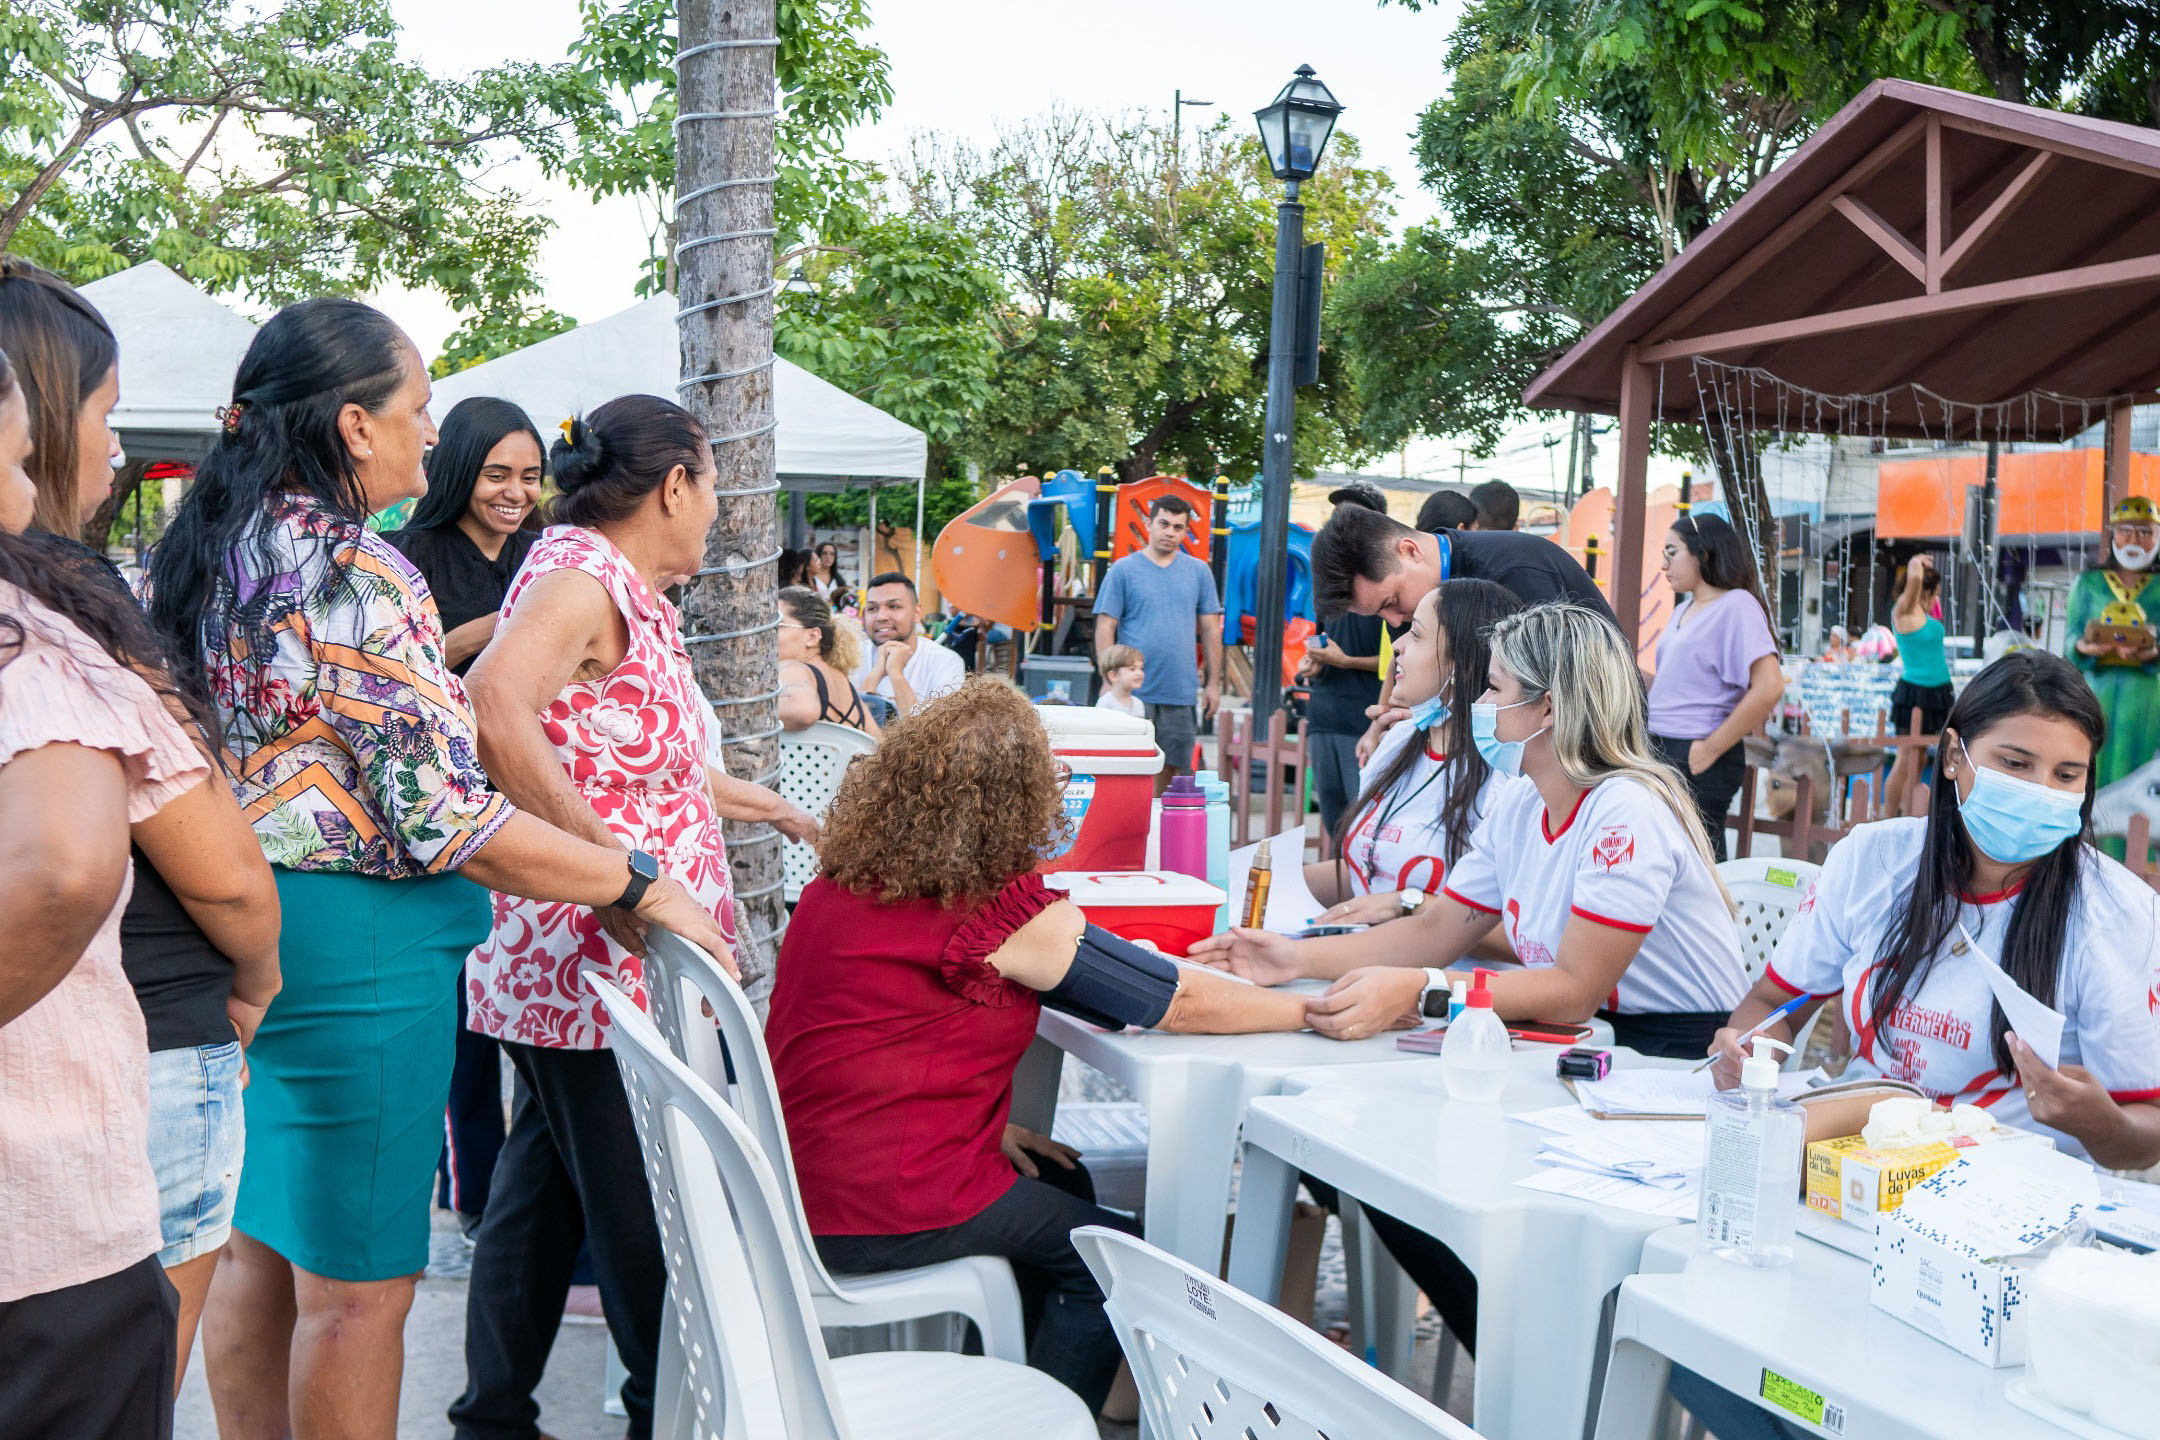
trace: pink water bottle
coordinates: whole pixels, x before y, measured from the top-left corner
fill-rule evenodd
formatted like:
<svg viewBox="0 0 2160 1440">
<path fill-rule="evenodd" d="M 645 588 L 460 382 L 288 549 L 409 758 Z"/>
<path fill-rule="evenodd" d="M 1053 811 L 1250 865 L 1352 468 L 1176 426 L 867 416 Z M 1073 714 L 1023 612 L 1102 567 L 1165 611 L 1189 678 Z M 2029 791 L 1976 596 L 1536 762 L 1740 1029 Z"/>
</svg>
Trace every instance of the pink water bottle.
<svg viewBox="0 0 2160 1440">
<path fill-rule="evenodd" d="M 1208 872 L 1206 796 L 1191 776 L 1181 774 L 1173 778 L 1162 799 L 1160 847 L 1160 864 L 1163 870 L 1178 872 L 1206 881 Z"/>
</svg>

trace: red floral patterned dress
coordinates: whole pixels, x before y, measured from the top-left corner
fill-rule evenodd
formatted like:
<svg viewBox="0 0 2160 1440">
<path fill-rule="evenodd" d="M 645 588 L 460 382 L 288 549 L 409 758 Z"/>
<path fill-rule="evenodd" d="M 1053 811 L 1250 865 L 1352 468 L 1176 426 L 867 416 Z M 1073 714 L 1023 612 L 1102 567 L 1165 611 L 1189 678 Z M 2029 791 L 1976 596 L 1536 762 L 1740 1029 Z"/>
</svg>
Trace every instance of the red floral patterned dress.
<svg viewBox="0 0 2160 1440">
<path fill-rule="evenodd" d="M 630 639 L 625 659 L 602 679 L 571 682 L 538 718 L 573 782 L 604 823 L 630 846 L 647 851 L 715 917 L 731 945 L 736 937 L 731 885 L 721 828 L 704 784 L 709 710 L 694 680 L 674 608 L 656 595 L 612 542 L 589 528 L 562 526 L 545 531 L 509 588 L 501 612 L 506 622 L 530 584 L 548 572 L 569 569 L 590 574 L 606 588 L 625 618 Z M 492 934 L 467 960 L 468 1028 L 499 1039 L 549 1048 L 596 1049 L 606 1046 L 607 1019 L 582 977 L 589 966 L 644 1005 L 647 998 L 641 963 L 604 934 L 591 908 L 494 894 Z"/>
</svg>

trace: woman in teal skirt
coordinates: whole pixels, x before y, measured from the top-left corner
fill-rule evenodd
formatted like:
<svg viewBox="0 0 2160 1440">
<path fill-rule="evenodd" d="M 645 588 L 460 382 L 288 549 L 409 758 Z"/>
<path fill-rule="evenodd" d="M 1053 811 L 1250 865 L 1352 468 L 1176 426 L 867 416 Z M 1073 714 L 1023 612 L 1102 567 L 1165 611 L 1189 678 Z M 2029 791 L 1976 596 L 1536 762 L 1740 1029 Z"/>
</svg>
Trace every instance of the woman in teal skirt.
<svg viewBox="0 0 2160 1440">
<path fill-rule="evenodd" d="M 413 343 L 385 317 L 359 302 L 322 298 L 287 307 L 259 331 L 239 369 L 223 427 L 152 561 L 152 611 L 181 665 L 217 699 L 240 801 L 276 871 L 284 916 L 280 943 L 285 985 L 257 1032 L 245 1105 L 249 1143 L 230 1247 L 213 1284 L 203 1329 L 208 1378 L 223 1440 L 279 1436 L 394 1437 L 405 1317 L 428 1252 L 429 1205 L 454 1047 L 454 975 L 489 930 L 488 888 L 585 907 L 621 906 L 711 947 L 722 943 L 715 921 L 647 858 L 602 837 L 578 838 L 508 804 L 480 770 L 466 695 L 444 661 L 442 633 L 425 583 L 396 550 L 365 526 L 368 515 L 425 492 L 422 458 L 433 438 L 427 374 Z"/>
</svg>

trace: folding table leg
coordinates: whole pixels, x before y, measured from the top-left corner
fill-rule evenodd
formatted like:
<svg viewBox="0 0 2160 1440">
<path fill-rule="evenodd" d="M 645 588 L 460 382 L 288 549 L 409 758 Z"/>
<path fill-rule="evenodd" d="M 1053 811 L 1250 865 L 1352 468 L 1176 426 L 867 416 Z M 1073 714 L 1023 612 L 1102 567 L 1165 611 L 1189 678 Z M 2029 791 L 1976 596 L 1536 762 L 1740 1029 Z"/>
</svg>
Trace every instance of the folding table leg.
<svg viewBox="0 0 2160 1440">
<path fill-rule="evenodd" d="M 1671 1364 L 1664 1356 L 1630 1339 L 1616 1339 L 1610 1356 L 1603 1396 L 1595 1431 L 1595 1440 L 1653 1440 L 1657 1433 Z"/>
<path fill-rule="evenodd" d="M 1243 1146 L 1243 1166 L 1239 1189 L 1239 1210 L 1233 1231 L 1227 1280 L 1233 1287 L 1272 1305 L 1278 1301 L 1289 1242 L 1291 1217 L 1298 1177 L 1295 1167 L 1267 1151 L 1249 1144 Z"/>
</svg>

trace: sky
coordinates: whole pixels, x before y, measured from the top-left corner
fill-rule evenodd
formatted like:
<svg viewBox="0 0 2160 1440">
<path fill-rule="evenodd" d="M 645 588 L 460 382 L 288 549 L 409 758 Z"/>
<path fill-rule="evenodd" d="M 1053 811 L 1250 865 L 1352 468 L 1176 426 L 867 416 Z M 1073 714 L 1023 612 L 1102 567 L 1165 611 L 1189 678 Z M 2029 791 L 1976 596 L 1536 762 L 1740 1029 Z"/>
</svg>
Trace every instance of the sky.
<svg viewBox="0 0 2160 1440">
<path fill-rule="evenodd" d="M 1212 103 L 1186 109 L 1187 124 L 1226 115 L 1242 128 L 1302 64 L 1310 64 L 1346 108 L 1336 133 L 1356 135 L 1363 163 L 1392 176 L 1397 228 L 1432 218 L 1435 199 L 1417 183 L 1412 136 L 1419 114 L 1445 87 L 1443 56 L 1461 0 L 1427 0 L 1422 12 L 1360 0 L 1106 0 L 1082 6 L 1029 0 L 869 0 L 872 40 L 888 54 L 895 99 L 878 121 L 854 131 L 848 149 L 860 158 L 887 164 L 917 132 L 941 132 L 981 144 L 995 139 L 998 129 L 1061 105 L 1100 111 L 1168 113 L 1177 94 Z M 516 162 L 493 177 L 542 205 L 556 225 L 541 251 L 546 303 L 582 322 L 601 318 L 634 303 L 631 289 L 647 247 L 645 221 L 633 199 L 595 201 Z M 435 71 L 458 73 L 513 59 L 560 60 L 577 33 L 576 0 L 391 0 L 406 49 Z M 1564 461 L 1564 450 L 1540 444 L 1542 432 L 1565 436 L 1564 420 L 1511 434 L 1490 461 L 1461 463 L 1457 446 L 1444 439 L 1421 442 L 1363 467 L 1374 472 L 1476 482 L 1493 476 L 1541 489 Z M 448 306 L 432 295 L 390 290 L 371 297 L 415 336 L 424 354 L 435 354 L 456 321 Z"/>
<path fill-rule="evenodd" d="M 1060 105 L 1108 111 L 1170 111 L 1177 92 L 1216 103 L 1186 108 L 1188 124 L 1227 114 L 1244 126 L 1303 62 L 1312 66 L 1348 108 L 1337 132 L 1357 135 L 1366 164 L 1386 170 L 1396 181 L 1398 220 L 1409 224 L 1431 215 L 1431 196 L 1416 185 L 1410 137 L 1420 111 L 1443 87 L 1441 60 L 1456 0 L 1418 13 L 1365 0 L 1294 4 L 1286 0 L 1101 0 L 1085 7 L 1010 0 L 870 0 L 873 40 L 889 55 L 895 100 L 880 119 L 851 135 L 850 152 L 881 164 L 904 151 L 912 134 L 931 130 L 986 144 L 1000 127 Z M 644 221 L 634 200 L 594 201 L 522 164 L 510 164 L 492 177 L 543 205 L 556 224 L 542 251 L 547 303 L 583 322 L 627 307 L 646 245 Z M 575 0 L 392 0 L 405 48 L 435 71 L 458 73 L 513 59 L 545 61 L 562 59 L 577 30 Z M 375 297 L 432 355 L 455 323 L 449 307 L 432 296 L 390 290 Z"/>
</svg>

